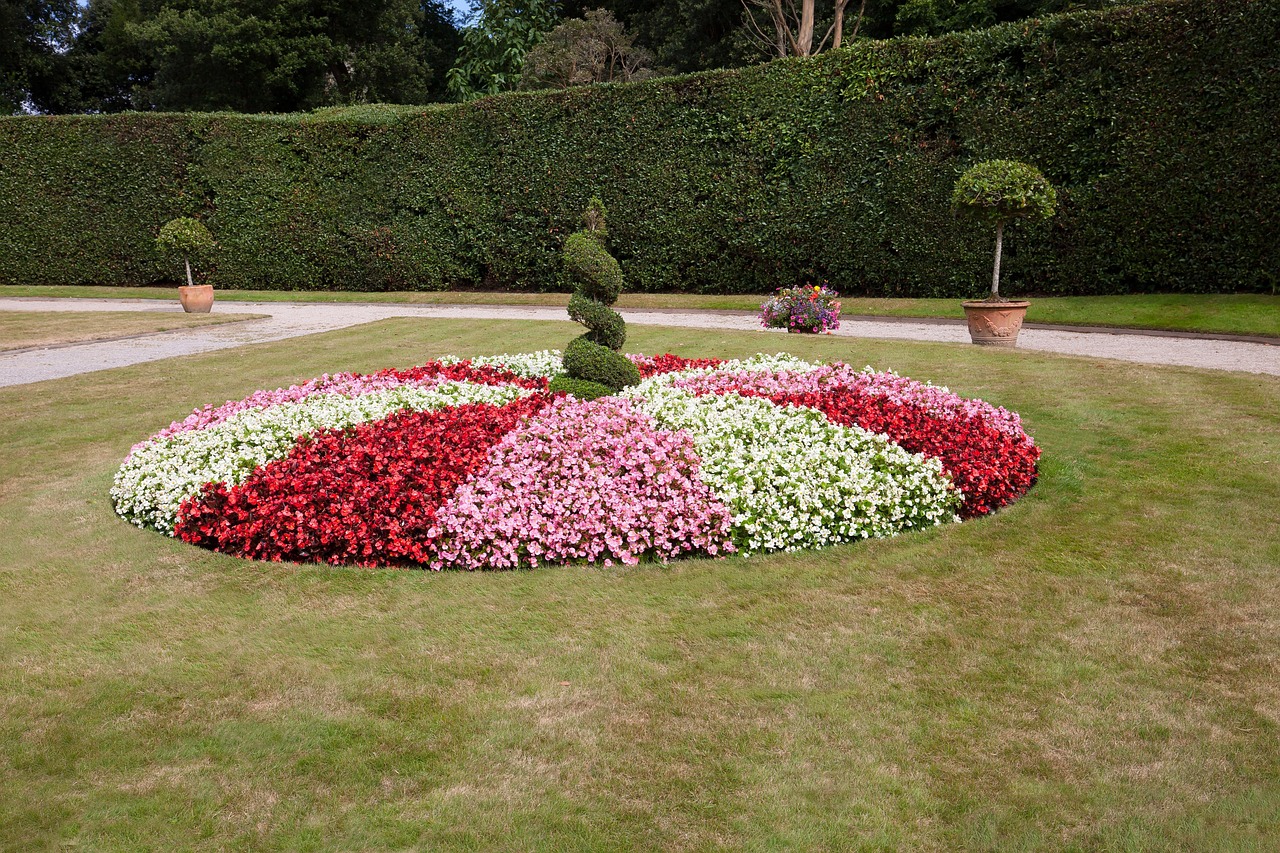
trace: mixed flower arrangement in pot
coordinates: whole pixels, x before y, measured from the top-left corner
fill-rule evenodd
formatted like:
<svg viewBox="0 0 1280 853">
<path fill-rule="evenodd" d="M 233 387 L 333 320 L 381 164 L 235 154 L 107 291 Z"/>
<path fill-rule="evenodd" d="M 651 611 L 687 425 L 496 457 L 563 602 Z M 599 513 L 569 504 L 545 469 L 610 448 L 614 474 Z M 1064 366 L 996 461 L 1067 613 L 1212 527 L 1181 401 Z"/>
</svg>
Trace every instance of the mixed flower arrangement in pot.
<svg viewBox="0 0 1280 853">
<path fill-rule="evenodd" d="M 839 328 L 840 304 L 838 300 L 839 294 L 824 284 L 781 288 L 761 306 L 760 319 L 764 328 L 782 328 L 793 333 L 811 333 L 828 332 Z"/>
</svg>

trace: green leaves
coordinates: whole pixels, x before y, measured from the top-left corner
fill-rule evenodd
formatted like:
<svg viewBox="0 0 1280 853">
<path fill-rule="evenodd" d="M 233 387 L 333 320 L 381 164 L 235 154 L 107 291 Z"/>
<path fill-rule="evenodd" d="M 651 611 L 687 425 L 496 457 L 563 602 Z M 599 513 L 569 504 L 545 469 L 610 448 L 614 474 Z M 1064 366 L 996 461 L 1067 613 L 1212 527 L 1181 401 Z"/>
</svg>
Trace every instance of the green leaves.
<svg viewBox="0 0 1280 853">
<path fill-rule="evenodd" d="M 215 243 L 210 231 L 199 221 L 188 217 L 180 217 L 169 221 L 162 226 L 156 239 L 156 245 L 162 251 L 188 257 L 196 257 L 212 249 Z"/>
<path fill-rule="evenodd" d="M 952 206 L 958 210 L 967 210 L 996 223 L 1006 223 L 1015 218 L 1049 219 L 1056 212 L 1057 196 L 1053 187 L 1040 171 L 1029 164 L 1008 160 L 989 160 L 971 167 L 956 182 L 952 197 Z"/>
<path fill-rule="evenodd" d="M 557 24 L 556 0 L 481 0 L 478 7 L 479 16 L 475 23 L 463 30 L 462 44 L 456 62 L 447 75 L 448 91 L 458 100 L 464 101 L 515 89 L 519 84 L 526 54 Z"/>
</svg>

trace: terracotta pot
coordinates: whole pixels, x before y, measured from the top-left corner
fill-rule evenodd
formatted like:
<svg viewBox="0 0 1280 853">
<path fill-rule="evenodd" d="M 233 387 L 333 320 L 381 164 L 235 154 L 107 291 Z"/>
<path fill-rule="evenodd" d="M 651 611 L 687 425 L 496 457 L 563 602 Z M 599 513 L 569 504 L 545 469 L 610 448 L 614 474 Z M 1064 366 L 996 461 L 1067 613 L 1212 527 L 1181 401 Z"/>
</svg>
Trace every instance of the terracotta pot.
<svg viewBox="0 0 1280 853">
<path fill-rule="evenodd" d="M 196 285 L 194 286 L 179 286 L 179 298 L 185 313 L 210 313 L 214 300 L 214 290 L 212 285 Z"/>
<path fill-rule="evenodd" d="M 965 301 L 963 305 L 972 342 L 979 345 L 1009 347 L 1016 346 L 1017 338 L 1030 302 L 1024 301 Z"/>
<path fill-rule="evenodd" d="M 787 327 L 787 333 L 804 334 L 818 334 L 817 330 Z"/>
</svg>

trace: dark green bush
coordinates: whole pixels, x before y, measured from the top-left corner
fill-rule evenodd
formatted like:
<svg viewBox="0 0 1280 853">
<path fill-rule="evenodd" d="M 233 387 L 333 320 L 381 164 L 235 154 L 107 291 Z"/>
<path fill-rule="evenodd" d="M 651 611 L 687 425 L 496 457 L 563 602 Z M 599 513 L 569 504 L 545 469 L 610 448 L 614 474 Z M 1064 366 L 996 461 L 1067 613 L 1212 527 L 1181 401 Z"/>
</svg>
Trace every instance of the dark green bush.
<svg viewBox="0 0 1280 853">
<path fill-rule="evenodd" d="M 572 283 L 587 297 L 605 305 L 613 305 L 623 289 L 623 276 L 618 262 L 603 245 L 601 237 L 585 230 L 572 233 L 566 238 L 564 246 L 564 264 Z"/>
<path fill-rule="evenodd" d="M 548 390 L 552 393 L 562 391 L 584 400 L 592 400 L 602 397 L 611 395 L 615 393 L 613 389 L 605 385 L 587 380 L 577 379 L 563 375 L 552 378 L 548 384 Z"/>
<path fill-rule="evenodd" d="M 570 341 L 563 352 L 563 362 L 566 374 L 572 378 L 594 382 L 608 387 L 614 391 L 640 383 L 639 371 L 626 357 L 613 350 L 591 342 L 585 334 Z"/>
<path fill-rule="evenodd" d="M 585 326 L 590 330 L 586 336 L 591 341 L 612 350 L 619 350 L 625 342 L 626 334 L 625 321 L 619 314 L 602 303 L 585 296 L 581 290 L 571 296 L 567 307 L 568 313 L 571 319 Z"/>
<path fill-rule="evenodd" d="M 615 392 L 640 381 L 638 370 L 619 351 L 625 342 L 626 332 L 624 319 L 608 306 L 615 302 L 621 290 L 622 276 L 617 262 L 604 246 L 607 233 L 604 205 L 593 196 L 583 217 L 584 228 L 570 235 L 565 242 L 565 265 L 577 287 L 567 306 L 570 318 L 586 326 L 589 332 L 570 342 L 564 356 L 564 369 L 571 379 L 603 385 Z"/>
<path fill-rule="evenodd" d="M 560 247 L 593 193 L 608 201 L 614 220 L 611 247 L 632 290 L 743 293 L 824 280 L 846 295 L 962 296 L 976 291 L 990 271 L 986 229 L 952 215 L 949 204 L 954 180 L 974 162 L 1000 158 L 1034 162 L 1059 191 L 1059 212 L 1051 222 L 1021 226 L 1005 245 L 1005 279 L 1015 291 L 1053 293 L 1267 290 L 1280 283 L 1280 158 L 1275 156 L 1275 129 L 1280 123 L 1280 6 L 1274 0 L 1172 0 L 1036 20 L 936 38 L 859 43 L 812 58 L 640 83 L 510 95 L 438 107 L 363 107 L 301 116 L 143 115 L 0 118 L 0 283 L 141 284 L 174 279 L 151 240 L 161 224 L 177 215 L 199 216 L 219 238 L 209 277 L 221 287 L 436 290 L 457 287 L 571 290 Z"/>
<path fill-rule="evenodd" d="M 953 208 L 966 211 L 991 224 L 1006 224 L 1019 218 L 1044 219 L 1052 217 L 1056 209 L 1056 190 L 1033 165 L 1007 160 L 990 160 L 975 165 L 962 174 L 955 184 L 952 197 Z"/>
</svg>

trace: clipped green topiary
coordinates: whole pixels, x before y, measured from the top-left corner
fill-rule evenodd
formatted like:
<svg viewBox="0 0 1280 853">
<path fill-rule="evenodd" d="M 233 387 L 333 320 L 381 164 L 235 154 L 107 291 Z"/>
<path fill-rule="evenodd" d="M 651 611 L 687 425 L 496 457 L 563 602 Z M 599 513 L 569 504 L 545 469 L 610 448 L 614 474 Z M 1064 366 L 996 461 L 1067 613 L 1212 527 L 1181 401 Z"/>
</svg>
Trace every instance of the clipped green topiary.
<svg viewBox="0 0 1280 853">
<path fill-rule="evenodd" d="M 592 198 L 583 218 L 585 228 L 568 236 L 564 246 L 564 264 L 577 286 L 568 306 L 568 313 L 573 320 L 587 327 L 588 332 L 571 341 L 565 349 L 563 361 L 568 379 L 606 387 L 610 393 L 640 382 L 638 369 L 619 352 L 626 339 L 625 323 L 622 317 L 610 308 L 621 292 L 623 280 L 619 264 L 603 245 L 607 234 L 604 206 L 598 198 Z"/>
<path fill-rule="evenodd" d="M 187 282 L 189 286 L 194 284 L 191 271 L 191 259 L 200 257 L 215 247 L 215 242 L 209 230 L 198 220 L 188 217 L 181 217 L 170 220 L 162 226 L 156 238 L 156 246 L 164 254 L 182 257 L 185 267 Z"/>
<path fill-rule="evenodd" d="M 611 306 L 621 293 L 623 282 L 622 272 L 618 263 L 603 245 L 604 235 L 583 230 L 572 233 L 565 241 L 563 253 L 566 267 L 582 295 Z"/>
<path fill-rule="evenodd" d="M 548 391 L 552 393 L 563 391 L 580 399 L 588 401 L 613 394 L 613 389 L 602 384 L 586 380 L 576 379 L 564 375 L 560 375 L 553 378 L 548 384 Z"/>
<path fill-rule="evenodd" d="M 1038 169 L 1026 163 L 1008 160 L 992 160 L 980 163 L 967 170 L 956 182 L 952 197 L 952 208 L 969 212 L 996 226 L 996 241 L 990 301 L 1000 301 L 999 284 L 1004 226 L 1017 218 L 1044 219 L 1052 217 L 1056 209 L 1056 192 L 1050 183 Z"/>
<path fill-rule="evenodd" d="M 594 343 L 584 335 L 570 341 L 563 354 L 563 362 L 566 374 L 573 378 L 598 382 L 616 391 L 640 382 L 639 370 L 626 357 L 613 350 Z"/>
<path fill-rule="evenodd" d="M 574 292 L 568 304 L 568 312 L 571 319 L 585 326 L 589 329 L 585 336 L 589 340 L 611 350 L 619 350 L 625 341 L 625 322 L 620 315 L 603 303 L 587 297 L 580 292 Z"/>
</svg>

